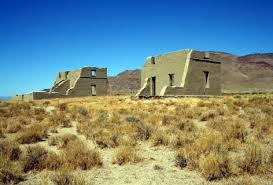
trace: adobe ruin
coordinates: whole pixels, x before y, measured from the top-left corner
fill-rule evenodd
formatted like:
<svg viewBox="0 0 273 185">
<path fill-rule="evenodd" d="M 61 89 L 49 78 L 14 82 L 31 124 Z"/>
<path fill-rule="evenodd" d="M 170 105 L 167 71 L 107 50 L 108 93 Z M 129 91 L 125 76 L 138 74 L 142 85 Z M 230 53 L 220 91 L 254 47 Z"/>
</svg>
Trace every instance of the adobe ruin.
<svg viewBox="0 0 273 185">
<path fill-rule="evenodd" d="M 219 58 L 214 53 L 210 52 L 204 52 L 188 49 L 168 53 L 156 56 L 157 57 L 152 56 L 147 58 L 141 71 L 141 88 L 136 96 L 138 97 L 169 96 L 199 95 L 203 96 L 216 95 L 221 95 L 221 63 Z"/>
<path fill-rule="evenodd" d="M 71 71 L 60 72 L 56 75 L 56 79 L 52 88 L 42 91 L 37 91 L 27 94 L 17 95 L 11 99 L 16 100 L 34 100 L 54 98 L 72 97 L 81 96 L 96 96 L 107 95 L 107 68 L 87 67 L 82 68 Z"/>
</svg>

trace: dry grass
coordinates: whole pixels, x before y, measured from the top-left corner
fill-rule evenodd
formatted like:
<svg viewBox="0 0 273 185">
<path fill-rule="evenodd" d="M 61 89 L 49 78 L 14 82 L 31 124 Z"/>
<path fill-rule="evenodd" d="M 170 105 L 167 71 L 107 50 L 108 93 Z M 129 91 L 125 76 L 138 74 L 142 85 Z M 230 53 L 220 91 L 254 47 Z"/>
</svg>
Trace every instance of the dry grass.
<svg viewBox="0 0 273 185">
<path fill-rule="evenodd" d="M 146 100 L 131 100 L 127 97 L 93 97 L 27 102 L 0 102 L 0 175 L 2 183 L 18 182 L 22 179 L 22 175 L 34 171 L 39 172 L 45 170 L 56 171 L 54 183 L 59 184 L 74 184 L 74 175 L 66 171 L 95 169 L 102 166 L 104 162 L 100 154 L 109 150 L 114 151 L 111 155 L 112 162 L 119 165 L 133 164 L 138 162 L 147 161 L 140 155 L 139 144 L 149 145 L 154 149 L 162 147 L 171 150 L 176 153 L 174 160 L 177 168 L 186 168 L 198 172 L 208 181 L 228 179 L 234 177 L 239 179 L 246 176 L 272 177 L 273 165 L 273 95 L 259 95 L 225 96 L 221 98 L 199 99 L 195 98 Z M 72 128 L 76 124 L 77 134 L 60 134 L 56 134 L 56 130 Z M 35 145 L 45 140 L 49 147 L 56 146 L 56 152 Z M 46 111 L 49 105 L 56 108 L 50 112 Z M 82 136 L 86 138 L 86 142 L 81 141 Z M 81 138 L 76 135 L 81 133 Z"/>
<path fill-rule="evenodd" d="M 122 146 L 117 149 L 116 154 L 113 160 L 114 165 L 115 164 L 122 165 L 128 163 L 136 163 L 141 161 L 141 158 L 136 149 L 130 146 Z"/>
<path fill-rule="evenodd" d="M 67 147 L 66 147 L 61 155 L 61 157 L 65 160 L 65 164 L 67 168 L 75 169 L 88 170 L 94 167 L 101 167 L 102 165 L 102 161 L 99 152 L 95 150 L 90 150 L 85 147 L 84 144 L 77 140 L 76 141 L 72 141 L 68 143 Z"/>
<path fill-rule="evenodd" d="M 62 134 L 64 135 L 59 135 L 51 137 L 48 140 L 48 142 L 50 146 L 57 146 L 59 148 L 66 148 L 69 143 L 70 142 L 75 141 L 77 138 L 78 137 L 72 134 Z"/>
</svg>

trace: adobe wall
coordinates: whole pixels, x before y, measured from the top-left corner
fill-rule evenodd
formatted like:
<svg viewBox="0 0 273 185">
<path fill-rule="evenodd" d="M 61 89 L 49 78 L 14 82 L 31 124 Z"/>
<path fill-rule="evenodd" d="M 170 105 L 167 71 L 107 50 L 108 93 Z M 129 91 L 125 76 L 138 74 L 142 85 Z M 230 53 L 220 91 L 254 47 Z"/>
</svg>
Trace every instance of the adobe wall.
<svg viewBox="0 0 273 185">
<path fill-rule="evenodd" d="M 107 95 L 107 90 L 108 86 L 107 83 L 107 79 L 103 79 L 85 78 L 79 78 L 76 83 L 73 89 L 71 89 L 68 91 L 68 95 L 71 96 L 91 96 L 92 94 L 92 85 L 96 85 L 96 95 L 99 96 L 103 95 Z"/>
<path fill-rule="evenodd" d="M 69 79 L 70 83 L 70 88 L 74 86 L 75 83 L 80 76 L 81 72 L 81 69 L 77 69 L 77 70 L 70 71 L 67 77 Z"/>
<path fill-rule="evenodd" d="M 107 78 L 107 69 L 105 68 L 88 67 L 87 67 L 83 68 L 82 68 L 81 72 L 80 77 L 87 78 L 91 78 L 89 77 L 96 78 Z M 96 71 L 96 76 L 91 76 L 91 72 L 92 70 Z"/>
<path fill-rule="evenodd" d="M 69 71 L 64 71 L 62 72 L 58 72 L 55 79 L 54 85 L 62 81 L 66 80 L 69 73 Z"/>
<path fill-rule="evenodd" d="M 52 88 L 50 92 L 58 92 L 62 94 L 66 94 L 67 91 L 70 87 L 70 80 L 67 80 L 63 81 L 59 84 L 53 88 Z"/>
<path fill-rule="evenodd" d="M 211 52 L 208 60 L 204 58 L 205 53 L 203 52 L 194 51 L 191 56 L 191 60 L 189 64 L 189 67 L 186 79 L 185 85 L 183 90 L 183 94 L 188 95 L 221 95 L 221 63 L 216 61 L 220 60 L 213 54 Z M 210 72 L 209 73 L 209 88 L 205 88 L 205 83 L 206 85 L 204 71 Z"/>
<path fill-rule="evenodd" d="M 186 63 L 187 55 L 189 52 L 189 50 L 185 50 L 181 51 L 173 52 L 157 56 L 155 59 L 156 63 L 152 65 L 152 59 L 148 58 L 145 62 L 143 69 L 141 71 L 141 88 L 144 84 L 146 78 L 156 76 L 156 95 L 160 95 L 161 90 L 167 85 L 169 85 L 169 74 L 174 74 L 174 86 L 180 86 L 182 82 L 183 69 L 184 69 Z"/>
</svg>

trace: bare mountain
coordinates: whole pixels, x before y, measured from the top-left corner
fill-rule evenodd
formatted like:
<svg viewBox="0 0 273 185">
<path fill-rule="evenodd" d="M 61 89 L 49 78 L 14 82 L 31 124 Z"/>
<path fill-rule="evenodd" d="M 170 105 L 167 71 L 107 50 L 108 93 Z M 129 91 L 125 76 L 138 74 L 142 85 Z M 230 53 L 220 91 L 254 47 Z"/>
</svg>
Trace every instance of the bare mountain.
<svg viewBox="0 0 273 185">
<path fill-rule="evenodd" d="M 137 70 L 127 70 L 118 74 L 117 76 L 111 77 L 108 78 L 108 90 L 110 94 L 130 94 L 130 95 L 134 94 L 139 90 L 140 86 L 140 70 L 136 69 Z"/>
<path fill-rule="evenodd" d="M 238 56 L 232 55 L 228 57 L 223 58 L 222 67 L 222 88 L 223 92 L 260 92 L 273 91 L 273 54 L 253 54 L 242 56 Z"/>
<path fill-rule="evenodd" d="M 262 92 L 273 91 L 273 53 L 264 53 L 252 54 L 243 56 L 239 56 L 223 52 L 212 52 L 220 56 L 222 63 L 222 91 L 227 93 L 236 92 Z M 137 92 L 140 88 L 140 70 L 136 69 L 137 70 L 127 70 L 121 73 L 116 76 L 109 78 L 109 92 L 112 94 L 133 94 Z"/>
</svg>

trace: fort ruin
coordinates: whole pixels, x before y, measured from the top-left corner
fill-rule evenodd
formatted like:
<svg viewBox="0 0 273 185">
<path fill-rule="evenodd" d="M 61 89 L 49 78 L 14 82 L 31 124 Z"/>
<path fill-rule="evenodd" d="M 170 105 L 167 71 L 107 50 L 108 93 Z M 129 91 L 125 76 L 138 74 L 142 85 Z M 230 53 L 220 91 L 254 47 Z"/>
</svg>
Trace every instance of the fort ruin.
<svg viewBox="0 0 273 185">
<path fill-rule="evenodd" d="M 209 95 L 221 95 L 221 63 L 219 58 L 214 53 L 197 51 L 188 49 L 186 50 L 177 51 L 155 56 L 157 57 L 152 56 L 147 58 L 141 71 L 141 88 L 136 96 L 139 97 L 168 96 L 198 95 L 206 96 Z"/>
<path fill-rule="evenodd" d="M 72 97 L 81 96 L 96 96 L 107 95 L 107 68 L 87 67 L 82 68 L 71 71 L 67 71 L 59 72 L 56 77 L 53 87 L 47 90 L 41 91 L 35 91 L 27 94 L 17 95 L 12 99 L 17 100 L 34 100 L 54 98 Z"/>
</svg>

